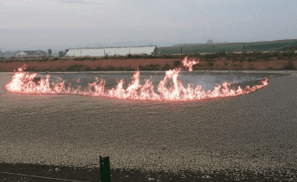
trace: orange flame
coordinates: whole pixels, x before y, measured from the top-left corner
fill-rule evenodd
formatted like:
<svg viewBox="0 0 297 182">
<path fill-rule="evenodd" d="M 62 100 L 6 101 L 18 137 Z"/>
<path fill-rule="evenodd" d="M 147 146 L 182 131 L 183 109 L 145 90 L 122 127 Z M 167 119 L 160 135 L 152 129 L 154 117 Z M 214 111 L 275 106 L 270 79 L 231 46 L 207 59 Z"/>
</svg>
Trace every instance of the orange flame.
<svg viewBox="0 0 297 182">
<path fill-rule="evenodd" d="M 192 63 L 191 61 L 189 62 L 187 61 L 187 57 L 185 57 L 185 58 L 182 62 L 184 67 L 188 68 L 188 71 L 191 72 L 192 72 L 192 68 L 193 66 L 194 65 L 199 63 L 199 61 L 195 62 L 197 61 L 192 60 Z"/>
<path fill-rule="evenodd" d="M 71 82 L 66 90 L 65 85 L 65 81 L 60 78 L 61 82 L 57 83 L 53 83 L 50 87 L 50 75 L 46 75 L 45 79 L 41 78 L 36 85 L 34 79 L 37 75 L 37 73 L 30 74 L 23 71 L 27 68 L 25 64 L 22 68 L 18 68 L 18 71 L 13 75 L 12 79 L 5 87 L 7 91 L 16 93 L 35 94 L 78 94 L 83 95 L 105 97 L 122 99 L 145 100 L 174 101 L 183 101 L 198 100 L 214 98 L 238 96 L 251 93 L 268 85 L 268 79 L 266 78 L 263 80 L 261 85 L 256 85 L 252 87 L 248 86 L 243 89 L 239 87 L 236 89 L 231 89 L 228 87 L 232 84 L 225 82 L 221 85 L 214 87 L 213 91 L 203 91 L 201 85 L 197 85 L 196 88 L 191 87 L 189 83 L 187 89 L 177 78 L 182 68 L 176 68 L 165 72 L 165 77 L 158 84 L 157 92 L 154 91 L 154 87 L 152 83 L 149 79 L 146 79 L 144 85 L 140 85 L 140 74 L 139 70 L 136 70 L 132 77 L 132 80 L 126 89 L 123 88 L 124 80 L 122 79 L 118 82 L 117 86 L 105 91 L 105 80 L 101 79 L 100 84 L 98 78 L 96 77 L 94 83 L 89 83 L 87 88 L 82 92 L 80 85 L 75 89 L 71 86 Z M 198 61 L 190 61 L 189 63 L 186 57 L 182 62 L 184 67 L 186 67 L 191 73 L 193 65 L 200 63 Z M 172 80 L 171 86 L 167 89 L 168 80 Z M 79 82 L 80 78 L 76 81 Z"/>
</svg>

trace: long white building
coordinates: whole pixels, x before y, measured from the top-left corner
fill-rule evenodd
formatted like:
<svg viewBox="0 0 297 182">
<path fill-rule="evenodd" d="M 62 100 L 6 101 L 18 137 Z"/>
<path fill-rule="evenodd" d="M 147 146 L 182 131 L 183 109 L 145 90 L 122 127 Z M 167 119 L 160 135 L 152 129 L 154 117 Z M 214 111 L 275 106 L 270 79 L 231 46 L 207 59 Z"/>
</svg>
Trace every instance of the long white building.
<svg viewBox="0 0 297 182">
<path fill-rule="evenodd" d="M 112 47 L 92 48 L 79 48 L 69 49 L 65 56 L 88 56 L 92 57 L 97 56 L 104 56 L 108 55 L 109 56 L 118 55 L 125 56 L 129 54 L 133 55 L 138 54 L 145 54 L 150 55 L 153 53 L 154 53 L 156 46 L 154 45 L 150 45 L 148 46 L 138 46 L 116 47 Z"/>
</svg>

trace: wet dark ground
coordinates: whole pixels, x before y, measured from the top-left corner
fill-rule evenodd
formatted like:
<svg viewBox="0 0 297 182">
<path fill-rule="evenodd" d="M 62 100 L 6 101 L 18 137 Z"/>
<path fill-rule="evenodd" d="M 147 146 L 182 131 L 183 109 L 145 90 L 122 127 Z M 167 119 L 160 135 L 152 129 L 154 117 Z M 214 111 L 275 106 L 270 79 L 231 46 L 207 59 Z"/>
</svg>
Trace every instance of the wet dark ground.
<svg viewBox="0 0 297 182">
<path fill-rule="evenodd" d="M 260 73 L 256 74 L 242 73 L 214 73 L 184 72 L 184 71 L 179 74 L 178 79 L 182 82 L 184 87 L 187 87 L 187 84 L 191 84 L 194 88 L 198 85 L 202 85 L 203 91 L 212 90 L 215 86 L 220 85 L 225 82 L 231 83 L 235 83 L 232 88 L 239 86 L 244 87 L 248 85 L 252 86 L 259 83 L 264 77 L 273 78 L 271 77 L 281 76 L 280 74 L 276 74 Z M 82 90 L 88 86 L 88 83 L 91 83 L 95 81 L 96 76 L 100 82 L 101 78 L 106 80 L 106 88 L 109 89 L 114 88 L 121 79 L 124 79 L 125 82 L 123 86 L 126 88 L 132 79 L 133 72 L 129 72 L 127 73 L 123 72 L 109 73 L 73 73 L 50 73 L 50 81 L 55 83 L 60 82 L 63 80 L 65 81 L 65 87 L 67 88 L 70 82 L 73 88 L 80 86 Z M 164 78 L 166 72 L 140 72 L 140 84 L 144 85 L 145 79 L 149 79 L 153 82 L 155 92 L 157 92 L 158 85 L 160 81 Z M 41 78 L 45 79 L 47 73 L 39 73 L 36 78 L 36 82 Z M 168 87 L 170 86 L 171 80 L 168 80 Z"/>
<path fill-rule="evenodd" d="M 149 181 L 168 182 L 166 181 L 175 182 L 212 181 L 283 181 L 296 181 L 297 171 L 296 169 L 282 168 L 284 169 L 268 169 L 256 171 L 252 170 L 228 170 L 200 171 L 181 171 L 177 173 L 172 173 L 161 171 L 157 172 L 132 169 L 111 169 L 111 182 L 147 182 Z M 59 166 L 50 165 L 17 164 L 0 163 L 0 171 L 5 172 L 21 174 L 34 175 L 36 177 L 0 173 L 0 181 L 14 182 L 16 181 L 25 182 L 47 182 L 68 180 L 71 181 L 100 181 L 100 169 L 97 167 L 90 168 Z M 38 178 L 37 176 L 54 178 L 58 179 L 52 179 Z"/>
</svg>

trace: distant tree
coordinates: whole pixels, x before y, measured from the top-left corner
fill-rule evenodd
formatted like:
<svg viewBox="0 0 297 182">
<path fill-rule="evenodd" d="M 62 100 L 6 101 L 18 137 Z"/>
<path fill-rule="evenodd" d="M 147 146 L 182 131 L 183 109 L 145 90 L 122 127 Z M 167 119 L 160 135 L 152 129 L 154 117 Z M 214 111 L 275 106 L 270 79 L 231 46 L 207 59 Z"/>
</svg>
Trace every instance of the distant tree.
<svg viewBox="0 0 297 182">
<path fill-rule="evenodd" d="M 59 57 L 64 57 L 69 50 L 70 49 L 66 49 L 65 52 L 61 51 L 59 51 Z"/>
<path fill-rule="evenodd" d="M 62 51 L 59 51 L 59 57 L 64 57 L 65 55 L 66 54 Z"/>
<path fill-rule="evenodd" d="M 157 47 L 154 49 L 154 53 L 156 57 L 156 53 L 157 55 L 159 53 L 159 49 Z"/>
<path fill-rule="evenodd" d="M 52 54 L 52 50 L 50 49 L 48 49 L 48 54 L 51 55 Z"/>
</svg>

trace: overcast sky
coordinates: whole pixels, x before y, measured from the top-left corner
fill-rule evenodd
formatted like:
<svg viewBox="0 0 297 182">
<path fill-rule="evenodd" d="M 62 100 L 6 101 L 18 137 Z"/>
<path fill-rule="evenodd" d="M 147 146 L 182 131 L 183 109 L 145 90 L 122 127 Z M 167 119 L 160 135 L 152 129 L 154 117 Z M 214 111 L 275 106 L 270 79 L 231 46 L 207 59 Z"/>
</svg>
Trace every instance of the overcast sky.
<svg viewBox="0 0 297 182">
<path fill-rule="evenodd" d="M 296 38 L 297 28 L 297 0 L 291 0 L 50 0 L 0 0 L 0 50 L 24 50 L 41 49 L 46 50 L 50 48 L 59 50 L 68 47 L 120 45 L 129 45 L 154 44 L 158 46 L 171 45 L 181 43 L 205 43 L 209 38 L 216 42 L 224 41 L 231 42 L 246 42 L 272 40 L 290 38 Z"/>
</svg>

